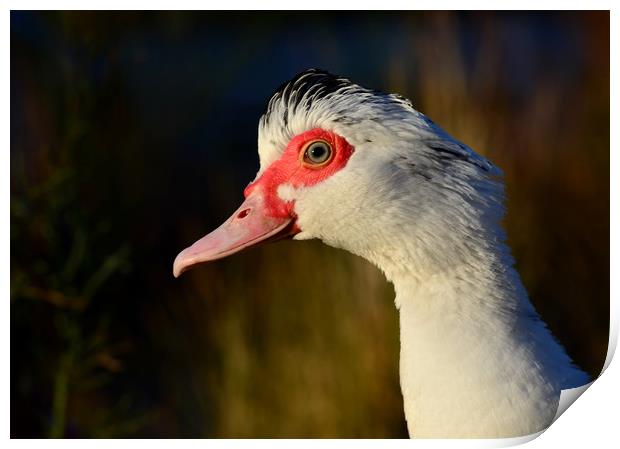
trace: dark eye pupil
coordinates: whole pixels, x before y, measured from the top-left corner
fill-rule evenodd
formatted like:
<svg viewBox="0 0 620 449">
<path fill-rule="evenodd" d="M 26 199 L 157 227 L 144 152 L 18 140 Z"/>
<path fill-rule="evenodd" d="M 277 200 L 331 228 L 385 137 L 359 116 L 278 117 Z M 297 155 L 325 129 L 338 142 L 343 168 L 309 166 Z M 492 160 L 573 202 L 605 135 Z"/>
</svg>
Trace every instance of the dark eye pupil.
<svg viewBox="0 0 620 449">
<path fill-rule="evenodd" d="M 326 153 L 326 149 L 323 145 L 317 144 L 319 145 L 314 145 L 311 149 L 311 157 L 315 159 L 321 159 Z"/>
</svg>

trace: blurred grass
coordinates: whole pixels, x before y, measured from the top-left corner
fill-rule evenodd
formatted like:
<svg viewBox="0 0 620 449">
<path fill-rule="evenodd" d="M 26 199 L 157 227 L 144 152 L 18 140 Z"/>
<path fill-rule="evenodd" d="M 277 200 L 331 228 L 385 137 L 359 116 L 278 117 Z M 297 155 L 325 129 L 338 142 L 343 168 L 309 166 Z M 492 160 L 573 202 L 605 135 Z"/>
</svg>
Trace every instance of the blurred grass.
<svg viewBox="0 0 620 449">
<path fill-rule="evenodd" d="M 272 89 L 296 72 L 310 66 L 325 67 L 369 86 L 408 95 L 418 108 L 459 139 L 490 158 L 505 171 L 508 197 L 507 229 L 520 272 L 535 305 L 578 364 L 597 376 L 607 351 L 609 292 L 609 13 L 431 13 L 363 14 L 11 13 L 11 435 L 15 437 L 73 436 L 78 437 L 402 437 L 406 435 L 398 377 L 398 324 L 392 288 L 375 268 L 359 258 L 316 242 L 280 242 L 199 268 L 174 281 L 170 272 L 175 253 L 227 217 L 256 169 L 256 121 Z"/>
<path fill-rule="evenodd" d="M 212 347 L 208 354 L 195 355 L 197 363 L 186 369 L 190 379 L 182 396 L 204 399 L 204 413 L 212 416 L 204 435 L 248 437 L 337 437 L 345 434 L 354 437 L 389 437 L 394 430 L 389 423 L 402 420 L 401 400 L 398 383 L 398 323 L 395 307 L 384 307 L 379 298 L 390 298 L 393 292 L 372 266 L 339 251 L 325 251 L 318 242 L 288 242 L 247 252 L 246 257 L 211 266 L 189 276 L 190 283 L 176 299 L 175 320 L 197 331 L 187 334 L 187 349 Z M 154 307 L 159 313 L 152 316 L 154 331 L 161 336 L 163 346 L 178 332 L 176 323 L 168 332 L 162 334 L 159 324 L 165 321 L 169 309 Z M 175 357 L 175 344 L 167 356 Z M 374 348 L 365 352 L 360 348 Z"/>
</svg>

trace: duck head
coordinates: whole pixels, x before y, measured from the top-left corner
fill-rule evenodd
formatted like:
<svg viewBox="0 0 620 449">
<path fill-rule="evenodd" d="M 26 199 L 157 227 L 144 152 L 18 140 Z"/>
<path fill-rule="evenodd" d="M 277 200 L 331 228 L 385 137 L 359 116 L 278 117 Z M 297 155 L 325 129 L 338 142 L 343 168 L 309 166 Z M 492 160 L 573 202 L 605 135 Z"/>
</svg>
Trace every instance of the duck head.
<svg viewBox="0 0 620 449">
<path fill-rule="evenodd" d="M 177 276 L 195 265 L 225 257 L 255 245 L 284 238 L 305 239 L 318 238 L 329 245 L 342 248 L 366 258 L 380 266 L 391 263 L 395 249 L 402 245 L 403 231 L 413 238 L 424 227 L 434 227 L 433 220 L 441 216 L 442 225 L 451 219 L 450 209 L 459 205 L 454 202 L 468 202 L 477 188 L 467 188 L 493 169 L 491 164 L 464 145 L 454 140 L 422 114 L 416 111 L 408 100 L 398 95 L 366 89 L 344 78 L 314 68 L 301 73 L 277 89 L 259 123 L 258 147 L 260 167 L 256 177 L 244 191 L 245 201 L 221 226 L 181 252 L 174 261 L 173 274 Z"/>
</svg>

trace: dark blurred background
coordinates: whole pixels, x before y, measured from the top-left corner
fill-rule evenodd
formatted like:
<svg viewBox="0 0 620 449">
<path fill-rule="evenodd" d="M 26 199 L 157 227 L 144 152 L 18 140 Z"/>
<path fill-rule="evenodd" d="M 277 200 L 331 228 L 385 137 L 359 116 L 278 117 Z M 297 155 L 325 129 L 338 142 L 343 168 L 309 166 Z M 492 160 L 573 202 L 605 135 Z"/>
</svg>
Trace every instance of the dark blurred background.
<svg viewBox="0 0 620 449">
<path fill-rule="evenodd" d="M 401 93 L 448 131 L 504 169 L 508 198 L 507 230 L 519 269 L 534 304 L 577 363 L 595 377 L 600 371 L 607 351 L 609 305 L 609 12 L 499 13 L 373 13 L 13 12 L 11 19 L 11 436 L 21 437 L 406 437 L 398 379 L 398 325 L 392 288 L 375 268 L 359 258 L 316 242 L 284 242 L 265 246 L 197 269 L 176 280 L 170 274 L 176 253 L 224 220 L 240 204 L 243 189 L 257 171 L 257 121 L 275 87 L 305 68 L 321 67 L 369 87 Z"/>
</svg>

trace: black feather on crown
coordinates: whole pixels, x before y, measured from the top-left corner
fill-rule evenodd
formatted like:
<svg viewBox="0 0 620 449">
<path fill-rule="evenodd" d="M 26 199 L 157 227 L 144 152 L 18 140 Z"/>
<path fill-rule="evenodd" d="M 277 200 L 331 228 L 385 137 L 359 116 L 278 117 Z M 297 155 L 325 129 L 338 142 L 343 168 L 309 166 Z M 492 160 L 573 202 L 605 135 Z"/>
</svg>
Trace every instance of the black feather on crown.
<svg viewBox="0 0 620 449">
<path fill-rule="evenodd" d="M 369 91 L 353 83 L 349 79 L 336 75 L 332 74 L 324 70 L 314 68 L 303 71 L 290 80 L 284 83 L 276 89 L 269 102 L 266 110 L 263 115 L 264 124 L 270 121 L 271 115 L 276 104 L 281 104 L 284 106 L 283 117 L 285 127 L 288 122 L 288 110 L 296 110 L 303 101 L 307 111 L 311 109 L 313 103 L 346 88 L 352 89 L 348 93 L 365 92 Z"/>
</svg>

